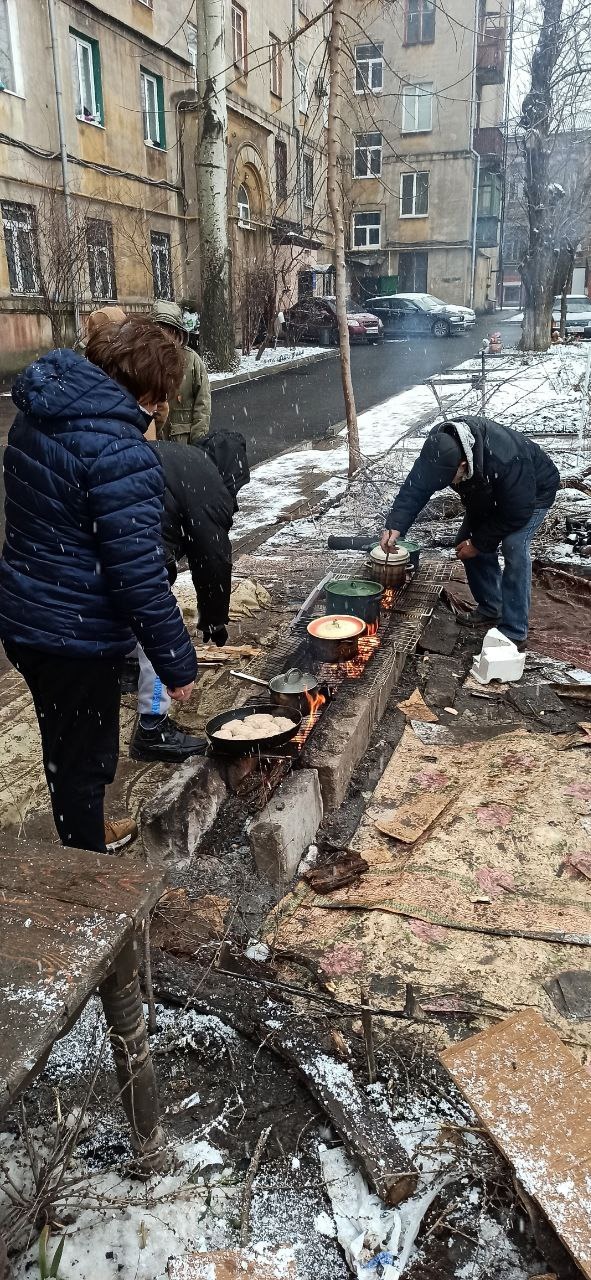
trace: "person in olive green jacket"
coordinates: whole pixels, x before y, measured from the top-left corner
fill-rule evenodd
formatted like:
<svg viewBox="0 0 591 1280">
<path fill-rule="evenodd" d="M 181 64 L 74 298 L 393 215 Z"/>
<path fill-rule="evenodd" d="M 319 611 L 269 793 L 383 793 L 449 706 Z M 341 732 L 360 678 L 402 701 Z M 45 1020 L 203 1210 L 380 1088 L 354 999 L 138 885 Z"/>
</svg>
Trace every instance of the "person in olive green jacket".
<svg viewBox="0 0 591 1280">
<path fill-rule="evenodd" d="M 159 438 L 179 443 L 193 444 L 209 433 L 211 412 L 211 394 L 207 369 L 199 355 L 186 346 L 188 332 L 184 324 L 181 308 L 174 302 L 157 301 L 152 308 L 152 319 L 173 336 L 185 347 L 185 374 L 177 395 L 169 407 L 168 416 L 164 422 L 156 418 Z"/>
</svg>

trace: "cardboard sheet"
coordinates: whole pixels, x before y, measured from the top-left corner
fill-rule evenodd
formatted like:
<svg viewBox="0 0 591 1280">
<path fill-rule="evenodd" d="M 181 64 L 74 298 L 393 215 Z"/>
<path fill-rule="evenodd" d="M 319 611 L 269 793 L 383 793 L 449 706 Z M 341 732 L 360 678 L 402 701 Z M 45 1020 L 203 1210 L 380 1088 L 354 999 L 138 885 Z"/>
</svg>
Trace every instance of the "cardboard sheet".
<svg viewBox="0 0 591 1280">
<path fill-rule="evenodd" d="M 297 1280 L 292 1250 L 287 1248 L 281 1248 L 274 1251 L 273 1255 L 266 1254 L 262 1257 L 257 1257 L 252 1250 L 243 1249 L 235 1250 L 221 1250 L 203 1253 L 188 1254 L 181 1258 L 171 1258 L 168 1263 L 167 1272 L 170 1280 Z"/>
<path fill-rule="evenodd" d="M 583 1273 L 591 1280 L 591 1075 L 566 1048 L 537 1011 L 530 1009 L 518 1013 L 501 1023 L 446 1050 L 440 1057 L 453 1079 L 514 1171 L 519 1183 L 540 1208 Z"/>
<path fill-rule="evenodd" d="M 375 826 L 381 832 L 405 843 L 414 844 L 435 822 L 456 797 L 457 792 L 441 796 L 426 793 L 419 795 L 416 799 L 398 806 L 390 812 L 385 808 L 377 812 L 374 817 Z"/>
</svg>

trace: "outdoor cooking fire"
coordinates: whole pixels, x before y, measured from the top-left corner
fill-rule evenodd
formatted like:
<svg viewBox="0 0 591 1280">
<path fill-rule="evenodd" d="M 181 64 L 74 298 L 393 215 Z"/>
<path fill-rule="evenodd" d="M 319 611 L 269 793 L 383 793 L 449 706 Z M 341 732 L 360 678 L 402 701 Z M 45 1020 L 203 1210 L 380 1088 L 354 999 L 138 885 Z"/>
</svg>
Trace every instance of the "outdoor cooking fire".
<svg viewBox="0 0 591 1280">
<path fill-rule="evenodd" d="M 340 669 L 344 671 L 348 679 L 355 680 L 360 679 L 363 674 L 368 663 L 380 646 L 381 642 L 376 625 L 372 635 L 369 632 L 370 630 L 368 625 L 368 633 L 360 639 L 357 657 L 340 665 Z"/>
<path fill-rule="evenodd" d="M 321 692 L 312 693 L 305 691 L 305 698 L 309 709 L 307 718 L 304 721 L 300 733 L 304 732 L 308 733 L 312 728 L 321 709 L 328 700 Z"/>
</svg>

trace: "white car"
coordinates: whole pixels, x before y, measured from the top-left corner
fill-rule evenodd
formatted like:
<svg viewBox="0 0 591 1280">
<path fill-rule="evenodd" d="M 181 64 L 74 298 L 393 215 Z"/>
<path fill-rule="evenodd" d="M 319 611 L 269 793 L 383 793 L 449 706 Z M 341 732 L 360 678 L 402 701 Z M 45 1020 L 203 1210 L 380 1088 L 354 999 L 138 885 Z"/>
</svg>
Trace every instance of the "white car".
<svg viewBox="0 0 591 1280">
<path fill-rule="evenodd" d="M 476 324 L 476 315 L 474 310 L 470 308 L 456 304 L 445 303 L 440 299 L 432 295 L 426 294 L 422 297 L 430 299 L 431 302 L 439 306 L 448 306 L 455 312 L 460 313 L 464 318 L 465 327 L 468 328 Z"/>
</svg>

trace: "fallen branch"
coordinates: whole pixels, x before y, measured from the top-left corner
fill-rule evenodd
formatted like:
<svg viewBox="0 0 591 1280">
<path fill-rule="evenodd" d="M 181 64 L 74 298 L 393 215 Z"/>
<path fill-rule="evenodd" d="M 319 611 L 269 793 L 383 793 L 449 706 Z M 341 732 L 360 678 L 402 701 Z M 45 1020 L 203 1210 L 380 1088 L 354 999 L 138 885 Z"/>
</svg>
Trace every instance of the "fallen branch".
<svg viewBox="0 0 591 1280">
<path fill-rule="evenodd" d="M 263 1154 L 273 1127 L 269 1126 L 261 1132 L 248 1168 L 243 1191 L 240 1224 L 240 1245 L 244 1246 L 248 1241 L 250 1212 L 252 1197 L 253 1185 L 260 1163 Z"/>
</svg>

